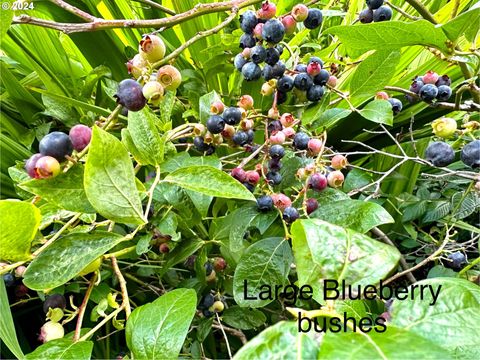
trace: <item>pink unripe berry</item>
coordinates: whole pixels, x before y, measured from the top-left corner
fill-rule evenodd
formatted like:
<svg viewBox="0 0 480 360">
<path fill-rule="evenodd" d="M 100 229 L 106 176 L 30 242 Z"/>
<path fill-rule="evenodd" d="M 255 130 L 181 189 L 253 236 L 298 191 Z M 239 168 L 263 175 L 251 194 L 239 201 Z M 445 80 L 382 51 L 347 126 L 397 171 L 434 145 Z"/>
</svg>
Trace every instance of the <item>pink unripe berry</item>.
<svg viewBox="0 0 480 360">
<path fill-rule="evenodd" d="M 328 184 L 327 179 L 324 174 L 319 173 L 315 173 L 311 175 L 309 180 L 309 184 L 312 189 L 316 191 L 320 191 L 324 190 L 327 186 Z"/>
<path fill-rule="evenodd" d="M 347 158 L 342 155 L 336 154 L 331 160 L 331 167 L 337 170 L 338 170 L 342 169 L 346 167 L 348 163 Z"/>
<path fill-rule="evenodd" d="M 295 120 L 294 116 L 290 113 L 283 113 L 280 118 L 280 122 L 282 123 L 283 127 L 291 127 Z"/>
<path fill-rule="evenodd" d="M 284 194 L 282 193 L 278 193 L 280 194 L 272 194 L 271 196 L 274 203 L 274 206 L 283 212 L 285 209 L 286 208 L 291 206 L 292 202 L 290 198 Z"/>
<path fill-rule="evenodd" d="M 210 107 L 210 111 L 211 113 L 216 115 L 218 114 L 222 114 L 224 110 L 224 106 L 223 102 L 219 101 L 213 101 Z"/>
<path fill-rule="evenodd" d="M 285 28 L 285 34 L 289 35 L 294 33 L 296 29 L 296 22 L 292 15 L 287 15 L 283 17 L 281 21 Z"/>
<path fill-rule="evenodd" d="M 168 244 L 166 243 L 161 243 L 159 246 L 159 252 L 163 254 L 166 254 L 170 252 L 170 249 Z"/>
<path fill-rule="evenodd" d="M 327 177 L 328 185 L 331 187 L 336 188 L 341 187 L 344 181 L 344 176 L 341 171 L 337 170 L 336 171 L 330 172 Z"/>
<path fill-rule="evenodd" d="M 296 4 L 292 9 L 291 14 L 293 17 L 297 22 L 302 22 L 307 18 L 308 14 L 308 7 L 303 4 Z"/>
<path fill-rule="evenodd" d="M 39 153 L 33 155 L 27 160 L 25 165 L 25 169 L 30 177 L 38 179 L 41 176 L 37 173 L 36 168 L 36 164 L 39 159 L 43 157 L 43 155 Z"/>
<path fill-rule="evenodd" d="M 307 175 L 305 169 L 306 168 L 299 168 L 296 173 L 296 177 L 300 180 L 305 180 Z"/>
<path fill-rule="evenodd" d="M 255 170 L 259 175 L 262 174 L 262 170 L 264 174 L 265 173 L 268 171 L 266 166 L 262 166 L 262 164 L 261 163 L 257 163 L 255 166 Z"/>
<path fill-rule="evenodd" d="M 242 95 L 236 105 L 245 110 L 248 110 L 253 109 L 254 103 L 252 96 L 248 95 Z"/>
<path fill-rule="evenodd" d="M 268 114 L 267 116 L 272 119 L 278 119 L 280 115 L 279 112 L 279 110 L 275 108 L 271 108 L 268 110 Z"/>
<path fill-rule="evenodd" d="M 385 92 L 381 91 L 376 93 L 375 99 L 380 100 L 387 100 L 389 99 L 389 95 Z"/>
<path fill-rule="evenodd" d="M 334 88 L 336 86 L 337 82 L 337 77 L 333 75 L 331 75 L 328 80 L 327 83 L 327 85 Z"/>
<path fill-rule="evenodd" d="M 285 134 L 281 131 L 279 131 L 274 134 L 270 135 L 270 143 L 273 144 L 282 144 L 285 142 L 286 138 Z"/>
<path fill-rule="evenodd" d="M 276 12 L 276 5 L 272 3 L 267 0 L 263 3 L 261 7 L 257 12 L 257 16 L 261 19 L 267 20 L 272 18 L 275 16 Z"/>
<path fill-rule="evenodd" d="M 296 131 L 291 127 L 286 127 L 281 131 L 285 134 L 286 138 L 288 138 L 290 139 L 294 137 L 296 133 Z"/>
<path fill-rule="evenodd" d="M 227 264 L 224 258 L 220 257 L 216 257 L 213 262 L 213 266 L 215 271 L 219 272 L 225 270 L 225 269 L 227 266 Z"/>
<path fill-rule="evenodd" d="M 320 72 L 322 68 L 320 63 L 316 61 L 311 61 L 307 66 L 307 72 L 310 76 L 314 76 L 320 73 Z"/>
<path fill-rule="evenodd" d="M 262 40 L 262 33 L 264 24 L 263 23 L 259 23 L 254 27 L 253 34 L 254 38 L 256 38 L 258 40 Z"/>
<path fill-rule="evenodd" d="M 242 51 L 242 56 L 246 59 L 250 59 L 251 53 L 251 48 L 244 48 Z"/>
<path fill-rule="evenodd" d="M 323 144 L 321 140 L 317 139 L 310 139 L 308 142 L 308 149 L 312 155 L 317 155 L 320 153 Z"/>
<path fill-rule="evenodd" d="M 138 78 L 141 76 L 146 69 L 148 65 L 146 60 L 139 54 L 137 54 L 130 60 L 126 63 L 128 73 L 132 75 L 133 77 Z"/>
<path fill-rule="evenodd" d="M 246 131 L 252 129 L 254 124 L 253 120 L 249 119 L 243 119 L 242 121 L 241 119 L 240 126 L 241 128 Z"/>
<path fill-rule="evenodd" d="M 222 136 L 228 139 L 232 138 L 235 133 L 235 128 L 233 126 L 226 124 L 224 129 L 221 133 Z"/>
<path fill-rule="evenodd" d="M 438 80 L 439 79 L 439 75 L 433 71 L 428 71 L 423 77 L 423 83 L 426 84 L 435 84 Z"/>
<path fill-rule="evenodd" d="M 44 156 L 40 158 L 36 162 L 35 166 L 35 170 L 38 175 L 39 178 L 51 178 L 57 176 L 60 172 L 61 171 L 59 162 L 54 158 L 50 156 Z"/>
<path fill-rule="evenodd" d="M 253 185 L 257 184 L 260 179 L 260 176 L 257 171 L 253 170 L 250 170 L 245 173 L 246 175 L 246 181 L 251 184 Z"/>
<path fill-rule="evenodd" d="M 237 168 L 239 167 L 232 169 L 231 174 L 232 177 L 237 180 L 241 182 L 245 182 L 246 178 L 246 172 L 241 168 Z"/>
<path fill-rule="evenodd" d="M 317 200 L 314 198 L 309 198 L 306 200 L 305 207 L 306 205 L 307 214 L 309 215 L 317 209 L 319 205 Z"/>
<path fill-rule="evenodd" d="M 25 273 L 26 269 L 26 267 L 22 265 L 20 266 L 18 266 L 15 270 L 15 276 L 19 278 L 22 278 L 24 273 Z"/>
</svg>

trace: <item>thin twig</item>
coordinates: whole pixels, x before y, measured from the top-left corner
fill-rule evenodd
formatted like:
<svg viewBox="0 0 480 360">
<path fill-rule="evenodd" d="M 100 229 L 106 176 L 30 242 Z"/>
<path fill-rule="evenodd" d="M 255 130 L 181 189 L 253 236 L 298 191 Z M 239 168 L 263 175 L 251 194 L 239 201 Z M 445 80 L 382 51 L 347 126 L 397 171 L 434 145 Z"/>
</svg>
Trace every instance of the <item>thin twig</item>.
<svg viewBox="0 0 480 360">
<path fill-rule="evenodd" d="M 144 3 L 150 6 L 160 10 L 167 14 L 172 15 L 176 15 L 176 12 L 162 5 L 151 0 L 132 0 L 134 1 Z"/>
<path fill-rule="evenodd" d="M 95 272 L 93 276 L 91 278 L 83 300 L 81 306 L 80 304 L 76 325 L 75 332 L 73 337 L 73 341 L 76 342 L 79 340 L 82 326 L 83 318 L 86 310 L 87 304 L 89 299 L 95 283 L 97 279 L 97 272 Z"/>
<path fill-rule="evenodd" d="M 245 345 L 248 341 L 244 333 L 240 330 L 239 330 L 225 326 L 221 324 L 217 324 L 216 323 L 212 324 L 212 327 L 216 329 L 221 329 L 223 326 L 224 331 L 230 334 L 239 338 L 243 345 Z"/>
<path fill-rule="evenodd" d="M 39 254 L 52 243 L 60 237 L 62 233 L 70 227 L 81 215 L 81 213 L 77 213 L 66 223 L 64 225 L 61 229 L 57 232 L 46 242 L 32 254 L 32 257 L 36 257 Z"/>
<path fill-rule="evenodd" d="M 114 272 L 116 275 L 121 289 L 122 299 L 123 299 L 122 303 L 124 304 L 125 308 L 125 316 L 127 320 L 131 313 L 131 309 L 129 299 L 125 278 L 123 276 L 119 268 L 116 257 L 112 255 L 111 259 L 112 265 Z"/>
<path fill-rule="evenodd" d="M 419 17 L 413 16 L 409 14 L 399 7 L 395 5 L 389 1 L 384 1 L 384 3 L 388 5 L 395 10 L 404 16 L 412 20 L 416 21 L 422 19 Z"/>
<path fill-rule="evenodd" d="M 227 349 L 229 356 L 230 359 L 232 359 L 232 354 L 229 343 L 228 338 L 226 334 L 222 324 L 221 323 L 220 318 L 218 314 L 219 313 L 215 313 L 220 329 L 223 334 L 223 335 L 225 339 Z"/>
<path fill-rule="evenodd" d="M 49 0 L 53 3 L 71 13 L 89 22 L 93 22 L 99 19 L 88 13 L 61 0 Z"/>
</svg>

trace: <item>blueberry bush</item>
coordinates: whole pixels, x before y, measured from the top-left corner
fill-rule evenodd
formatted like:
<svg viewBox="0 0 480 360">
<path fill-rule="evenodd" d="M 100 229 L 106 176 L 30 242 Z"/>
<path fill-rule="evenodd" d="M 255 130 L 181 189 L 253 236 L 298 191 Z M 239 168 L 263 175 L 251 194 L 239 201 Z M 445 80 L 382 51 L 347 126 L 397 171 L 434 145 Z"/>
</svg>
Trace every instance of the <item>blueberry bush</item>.
<svg viewBox="0 0 480 360">
<path fill-rule="evenodd" d="M 183 1 L 170 0 L 102 1 L 3 1 L 1 10 L 0 255 L 0 334 L 2 359 L 168 359 L 172 358 L 301 359 L 472 359 L 480 357 L 480 218 L 480 43 L 480 4 L 472 0 L 389 0 L 317 1 L 269 0 Z M 343 284 L 340 291 L 328 286 L 331 281 Z"/>
</svg>

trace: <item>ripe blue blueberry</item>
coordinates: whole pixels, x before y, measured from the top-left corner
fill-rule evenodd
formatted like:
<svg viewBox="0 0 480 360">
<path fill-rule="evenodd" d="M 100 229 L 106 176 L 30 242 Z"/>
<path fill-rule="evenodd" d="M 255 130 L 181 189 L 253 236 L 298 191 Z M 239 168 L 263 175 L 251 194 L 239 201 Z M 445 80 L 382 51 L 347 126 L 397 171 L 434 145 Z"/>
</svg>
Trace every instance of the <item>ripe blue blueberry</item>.
<svg viewBox="0 0 480 360">
<path fill-rule="evenodd" d="M 445 85 L 440 85 L 438 88 L 438 93 L 436 99 L 440 101 L 446 101 L 450 98 L 452 94 L 452 90 L 449 86 Z"/>
<path fill-rule="evenodd" d="M 297 132 L 294 137 L 293 144 L 294 147 L 298 150 L 306 150 L 308 147 L 308 143 L 310 139 L 310 138 L 306 133 L 302 132 Z"/>
<path fill-rule="evenodd" d="M 323 67 L 324 64 L 323 59 L 322 61 L 319 57 L 313 56 L 311 57 L 310 57 L 308 62 L 307 65 L 311 64 L 311 63 L 315 62 L 321 65 L 319 66 L 322 67 Z"/>
<path fill-rule="evenodd" d="M 322 68 L 318 74 L 314 76 L 313 81 L 315 85 L 319 85 L 323 86 L 326 85 L 330 77 L 330 73 L 326 70 Z"/>
<path fill-rule="evenodd" d="M 375 22 L 379 22 L 386 21 L 390 20 L 393 14 L 391 8 L 387 6 L 382 6 L 375 10 L 374 9 L 373 17 L 373 21 Z"/>
<path fill-rule="evenodd" d="M 399 113 L 402 110 L 403 106 L 402 102 L 399 100 L 395 98 L 389 98 L 388 100 L 392 107 L 393 114 L 395 115 Z"/>
<path fill-rule="evenodd" d="M 308 10 L 308 15 L 307 17 L 304 21 L 304 26 L 308 29 L 314 29 L 320 26 L 322 22 L 323 18 L 322 12 L 320 10 L 315 8 L 312 8 Z"/>
<path fill-rule="evenodd" d="M 213 265 L 209 262 L 208 261 L 204 264 L 205 272 L 206 276 L 209 276 L 212 272 L 214 269 L 213 270 Z"/>
<path fill-rule="evenodd" d="M 421 99 L 427 102 L 431 102 L 432 101 L 437 97 L 438 93 L 438 89 L 435 85 L 431 84 L 425 84 L 420 90 L 419 95 Z"/>
<path fill-rule="evenodd" d="M 447 258 L 449 260 L 445 261 L 444 260 L 444 265 L 449 268 L 457 270 L 461 269 L 466 262 L 466 258 L 464 254 L 460 251 L 456 251 L 456 252 L 449 254 Z"/>
<path fill-rule="evenodd" d="M 276 48 L 272 47 L 273 48 L 268 48 L 266 51 L 266 55 L 265 62 L 269 65 L 273 66 L 278 62 L 280 58 L 280 54 L 278 50 Z"/>
<path fill-rule="evenodd" d="M 464 164 L 473 168 L 477 168 L 480 167 L 480 140 L 474 140 L 464 146 L 461 152 L 461 159 Z"/>
<path fill-rule="evenodd" d="M 276 43 L 281 42 L 285 34 L 285 28 L 281 21 L 280 21 L 276 19 L 269 19 L 264 25 L 262 31 L 262 35 L 263 39 L 269 43 Z"/>
<path fill-rule="evenodd" d="M 255 188 L 255 184 L 251 184 L 251 183 L 246 182 L 242 184 L 252 193 L 254 192 Z"/>
<path fill-rule="evenodd" d="M 273 66 L 266 64 L 263 69 L 262 71 L 262 75 L 263 77 L 266 81 L 270 80 L 274 78 L 273 71 Z"/>
<path fill-rule="evenodd" d="M 270 159 L 268 163 L 268 167 L 270 171 L 276 172 L 280 171 L 283 165 L 282 164 L 280 160 L 281 159 Z"/>
<path fill-rule="evenodd" d="M 444 75 L 440 76 L 435 84 L 438 87 L 442 85 L 445 85 L 450 86 L 451 84 L 451 80 L 448 75 Z"/>
<path fill-rule="evenodd" d="M 283 127 L 282 123 L 278 120 L 272 120 L 267 126 L 267 130 L 269 135 L 272 135 L 270 134 L 275 133 L 282 130 L 283 128 Z"/>
<path fill-rule="evenodd" d="M 257 207 L 260 212 L 267 212 L 272 210 L 274 205 L 273 200 L 270 196 L 266 195 L 262 196 L 260 196 L 257 200 Z"/>
<path fill-rule="evenodd" d="M 307 71 L 307 65 L 303 64 L 297 64 L 294 69 L 296 71 L 300 73 L 306 73 Z"/>
<path fill-rule="evenodd" d="M 200 136 L 198 136 L 194 138 L 193 142 L 195 149 L 199 151 L 199 152 L 203 152 L 207 150 L 209 145 L 204 142 L 204 138 Z"/>
<path fill-rule="evenodd" d="M 366 3 L 369 9 L 373 10 L 377 9 L 382 6 L 384 1 L 382 0 L 367 0 Z"/>
<path fill-rule="evenodd" d="M 240 109 L 237 107 L 230 107 L 226 109 L 225 109 L 222 115 L 223 118 L 225 122 L 229 125 L 236 125 L 240 123 L 242 117 L 242 113 Z"/>
<path fill-rule="evenodd" d="M 285 64 L 281 61 L 279 61 L 272 67 L 272 71 L 273 77 L 278 78 L 280 78 L 285 72 L 286 68 Z"/>
<path fill-rule="evenodd" d="M 367 8 L 367 9 L 362 10 L 359 15 L 359 19 L 361 23 L 371 23 L 373 20 L 373 12 L 371 9 Z"/>
<path fill-rule="evenodd" d="M 282 177 L 280 173 L 274 171 L 270 171 L 266 174 L 266 178 L 269 184 L 274 186 L 280 184 L 282 180 Z"/>
<path fill-rule="evenodd" d="M 251 34 L 253 31 L 258 22 L 255 12 L 251 10 L 247 10 L 247 11 L 240 15 L 240 28 L 246 33 Z"/>
<path fill-rule="evenodd" d="M 244 77 L 246 81 L 250 81 L 257 80 L 261 77 L 262 73 L 260 66 L 252 62 L 247 62 L 242 68 L 242 74 Z"/>
<path fill-rule="evenodd" d="M 15 277 L 11 273 L 7 273 L 3 275 L 3 280 L 5 284 L 6 287 L 11 287 L 15 285 Z"/>
<path fill-rule="evenodd" d="M 277 89 L 283 92 L 286 92 L 291 91 L 294 85 L 294 80 L 291 76 L 287 75 L 283 75 L 277 82 Z"/>
<path fill-rule="evenodd" d="M 216 115 L 212 115 L 207 119 L 206 126 L 209 132 L 213 134 L 217 134 L 221 133 L 224 129 L 225 127 L 225 123 L 224 119 L 220 116 Z"/>
<path fill-rule="evenodd" d="M 243 49 L 246 48 L 251 48 L 255 46 L 256 42 L 255 38 L 250 34 L 245 33 L 240 37 L 239 46 L 239 47 Z"/>
<path fill-rule="evenodd" d="M 271 146 L 269 150 L 269 154 L 272 159 L 281 159 L 285 155 L 285 151 L 283 146 L 278 144 Z"/>
<path fill-rule="evenodd" d="M 277 49 L 277 52 L 278 50 L 280 57 L 282 54 L 284 49 L 283 45 L 279 44 L 277 44 L 276 46 L 275 44 L 275 49 Z"/>
<path fill-rule="evenodd" d="M 283 104 L 287 99 L 288 97 L 287 93 L 279 90 L 277 92 L 277 105 Z"/>
<path fill-rule="evenodd" d="M 285 208 L 283 212 L 283 219 L 286 223 L 290 224 L 292 223 L 299 218 L 299 213 L 297 209 L 293 207 L 289 206 L 290 207 Z"/>
<path fill-rule="evenodd" d="M 257 64 L 264 62 L 267 56 L 267 52 L 264 47 L 260 45 L 255 45 L 251 50 L 251 54 L 250 56 L 253 62 Z"/>
<path fill-rule="evenodd" d="M 141 85 L 137 81 L 130 79 L 125 79 L 120 82 L 118 86 L 117 92 L 114 96 L 119 104 L 123 105 L 128 111 L 138 111 L 142 109 L 146 104 L 146 100 L 143 94 L 143 89 Z"/>
<path fill-rule="evenodd" d="M 214 296 L 211 294 L 207 294 L 202 297 L 199 304 L 199 309 L 207 309 L 211 307 L 214 304 L 215 300 Z M 212 265 L 212 269 L 213 271 L 213 267 Z M 211 274 L 211 269 L 210 272 Z"/>
<path fill-rule="evenodd" d="M 71 155 L 73 150 L 73 146 L 70 137 L 66 134 L 62 132 L 53 132 L 48 134 L 42 138 L 39 144 L 39 150 L 42 155 L 54 157 L 56 159 L 60 162 L 65 160 L 65 156 Z"/>
<path fill-rule="evenodd" d="M 305 73 L 301 73 L 297 75 L 296 75 L 294 79 L 294 84 L 295 88 L 296 88 L 303 91 L 307 90 L 313 85 L 313 81 L 311 77 L 307 74 Z"/>
<path fill-rule="evenodd" d="M 420 80 L 414 80 L 411 85 L 409 90 L 415 93 L 415 94 L 419 94 L 419 93 L 421 89 L 424 85 L 424 83 Z"/>
<path fill-rule="evenodd" d="M 324 92 L 324 91 L 323 87 L 319 85 L 312 85 L 307 91 L 306 95 L 308 100 L 314 102 L 320 101 L 323 96 Z"/>
<path fill-rule="evenodd" d="M 248 134 L 245 132 L 241 130 L 240 130 L 233 135 L 232 140 L 236 145 L 243 146 L 247 144 L 249 139 Z"/>
<path fill-rule="evenodd" d="M 236 55 L 234 59 L 234 64 L 235 68 L 239 71 L 242 71 L 243 66 L 247 63 L 247 60 L 243 57 L 242 53 L 240 53 Z"/>
<path fill-rule="evenodd" d="M 434 142 L 430 144 L 427 148 L 425 152 L 425 159 L 433 164 L 434 166 L 443 167 L 447 166 L 453 162 L 455 157 L 454 151 L 450 145 L 444 142 L 437 141 L 439 142 Z"/>
<path fill-rule="evenodd" d="M 47 296 L 43 304 L 43 309 L 44 313 L 48 313 L 48 312 L 50 308 L 54 309 L 56 308 L 65 309 L 66 305 L 66 300 L 64 296 L 60 294 L 52 294 L 54 295 Z"/>
<path fill-rule="evenodd" d="M 250 129 L 246 131 L 247 135 L 247 143 L 252 143 L 254 139 L 254 131 L 251 129 Z"/>
</svg>

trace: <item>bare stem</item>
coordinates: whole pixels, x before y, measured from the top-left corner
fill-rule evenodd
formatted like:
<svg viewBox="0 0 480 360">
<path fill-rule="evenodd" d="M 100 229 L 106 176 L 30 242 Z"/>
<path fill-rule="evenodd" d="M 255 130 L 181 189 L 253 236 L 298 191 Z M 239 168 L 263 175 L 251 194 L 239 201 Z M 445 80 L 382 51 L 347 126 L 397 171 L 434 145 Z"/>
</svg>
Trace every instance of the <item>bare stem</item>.
<svg viewBox="0 0 480 360">
<path fill-rule="evenodd" d="M 111 259 L 112 265 L 114 272 L 118 279 L 121 290 L 122 295 L 123 303 L 125 307 L 125 316 L 127 320 L 131 313 L 131 310 L 128 293 L 126 286 L 126 281 L 121 272 L 118 265 L 117 260 L 115 256 L 112 256 Z"/>
<path fill-rule="evenodd" d="M 86 309 L 87 304 L 95 283 L 97 279 L 97 272 L 95 272 L 93 276 L 91 278 L 83 300 L 81 306 L 80 304 L 78 315 L 73 341 L 76 342 L 79 340 L 80 336 L 83 319 Z"/>
</svg>

